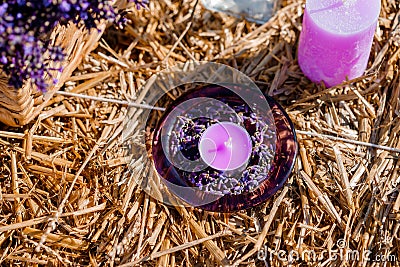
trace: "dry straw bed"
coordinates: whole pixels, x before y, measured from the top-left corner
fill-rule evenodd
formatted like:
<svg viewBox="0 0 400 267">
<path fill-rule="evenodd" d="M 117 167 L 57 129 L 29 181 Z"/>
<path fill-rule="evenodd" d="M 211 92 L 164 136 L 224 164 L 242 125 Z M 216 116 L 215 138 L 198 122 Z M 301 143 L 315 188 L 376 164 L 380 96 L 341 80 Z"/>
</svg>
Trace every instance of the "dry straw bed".
<svg viewBox="0 0 400 267">
<path fill-rule="evenodd" d="M 225 15 L 208 11 L 194 1 L 152 1 L 148 10 L 135 11 L 127 28 L 120 31 L 109 27 L 95 51 L 91 53 L 67 80 L 62 90 L 97 97 L 120 99 L 120 104 L 60 95 L 51 98 L 43 112 L 32 122 L 22 128 L 1 127 L 0 136 L 0 186 L 0 264 L 6 266 L 215 266 L 221 265 L 267 266 L 260 258 L 266 247 L 268 266 L 385 266 L 399 266 L 400 175 L 399 162 L 400 141 L 399 96 L 400 14 L 397 0 L 383 0 L 378 30 L 375 35 L 368 70 L 365 76 L 329 89 L 312 83 L 304 77 L 297 64 L 296 51 L 305 1 L 280 1 L 281 8 L 268 23 L 259 25 Z M 266 203 L 248 210 L 232 214 L 216 214 L 194 209 L 167 206 L 154 200 L 135 185 L 123 157 L 119 133 L 128 109 L 124 101 L 141 101 L 138 90 L 151 75 L 170 65 L 194 59 L 224 63 L 237 68 L 254 79 L 259 86 L 283 105 L 292 119 L 298 132 L 300 152 L 294 172 L 285 187 Z M 144 166 L 141 176 L 154 175 L 146 155 L 135 166 Z M 291 251 L 293 262 L 286 262 Z M 362 258 L 365 250 L 370 259 Z M 273 251 L 283 251 L 277 256 Z"/>
</svg>

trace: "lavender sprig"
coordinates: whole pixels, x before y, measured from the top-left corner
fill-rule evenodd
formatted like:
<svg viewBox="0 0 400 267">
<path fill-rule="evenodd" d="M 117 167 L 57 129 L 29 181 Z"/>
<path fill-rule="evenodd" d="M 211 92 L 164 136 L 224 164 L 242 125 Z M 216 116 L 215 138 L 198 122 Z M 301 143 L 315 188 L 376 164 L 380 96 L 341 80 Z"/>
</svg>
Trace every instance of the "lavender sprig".
<svg viewBox="0 0 400 267">
<path fill-rule="evenodd" d="M 134 2 L 136 6 L 136 7 L 138 10 L 142 8 L 146 8 L 149 4 L 149 0 L 134 0 L 131 2 Z"/>
<path fill-rule="evenodd" d="M 238 115 L 240 121 L 250 129 L 253 146 L 251 159 L 249 164 L 243 172 L 240 177 L 232 176 L 227 173 L 208 167 L 201 171 L 197 171 L 193 170 L 192 172 L 177 170 L 184 179 L 204 192 L 209 192 L 222 195 L 231 194 L 238 195 L 246 192 L 250 192 L 258 187 L 267 176 L 271 168 L 272 161 L 274 157 L 274 133 L 265 121 L 250 110 L 247 105 L 243 104 L 232 107 Z M 183 156 L 192 161 L 200 158 L 200 154 L 198 149 L 199 141 L 203 132 L 211 125 L 219 122 L 218 119 L 226 109 L 221 108 L 212 112 L 214 119 L 202 118 L 191 119 L 190 117 L 180 116 L 176 130 L 171 133 L 172 138 L 171 149 L 172 158 L 179 159 L 176 154 L 180 155 L 178 151 L 182 153 Z"/>
<path fill-rule="evenodd" d="M 5 74 L 9 77 L 9 84 L 16 88 L 20 88 L 26 80 L 31 79 L 31 82 L 37 86 L 38 90 L 45 91 L 48 85 L 45 79 L 46 74 L 51 76 L 50 72 L 54 70 L 50 66 L 50 61 L 60 62 L 64 59 L 65 55 L 60 47 L 51 46 L 49 38 L 49 35 L 57 24 L 65 25 L 70 21 L 80 26 L 84 25 L 88 29 L 95 29 L 100 20 L 104 19 L 118 24 L 119 26 L 126 21 L 119 11 L 113 8 L 112 1 L 92 0 L 7 0 L 9 1 L 0 0 L 0 65 Z M 135 4 L 137 8 L 145 7 L 148 3 L 148 0 L 128 0 Z M 47 51 L 49 56 L 45 57 Z"/>
</svg>

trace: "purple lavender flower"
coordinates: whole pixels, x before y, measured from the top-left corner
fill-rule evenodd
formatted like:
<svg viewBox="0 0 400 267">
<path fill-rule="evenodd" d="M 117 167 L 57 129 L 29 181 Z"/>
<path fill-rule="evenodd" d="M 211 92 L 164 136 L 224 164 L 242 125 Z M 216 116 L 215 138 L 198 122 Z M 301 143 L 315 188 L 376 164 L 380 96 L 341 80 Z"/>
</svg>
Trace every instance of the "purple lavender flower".
<svg viewBox="0 0 400 267">
<path fill-rule="evenodd" d="M 254 103 L 261 96 L 245 85 L 228 83 L 223 85 L 210 85 L 200 86 L 185 93 L 171 103 L 155 128 L 152 143 L 152 159 L 158 174 L 167 181 L 166 185 L 170 191 L 187 203 L 205 210 L 220 212 L 233 212 L 260 204 L 277 192 L 284 185 L 293 169 L 298 149 L 293 125 L 282 107 L 269 97 L 265 96 L 271 111 L 273 119 L 258 112 L 244 102 L 241 96 L 246 94 L 250 96 L 248 103 Z M 253 153 L 247 165 L 237 170 L 222 172 L 209 166 L 203 167 L 198 171 L 194 168 L 190 169 L 180 163 L 179 158 L 175 159 L 173 154 L 182 155 L 185 161 L 192 158 L 199 158 L 198 152 L 192 149 L 193 141 L 197 142 L 198 138 L 194 138 L 204 127 L 209 128 L 208 122 L 201 120 L 196 120 L 191 115 L 196 106 L 183 107 L 182 103 L 201 97 L 213 98 L 230 106 L 241 119 L 240 121 L 253 138 Z M 211 107 L 203 115 L 219 122 L 224 118 L 223 113 L 226 109 L 215 109 Z M 174 147 L 167 156 L 164 144 L 165 140 L 169 144 L 168 148 Z M 195 193 L 187 193 L 186 188 L 195 188 L 202 190 Z M 176 119 L 174 123 L 168 120 L 171 114 Z M 181 187 L 179 192 L 175 186 L 169 186 L 170 182 Z M 221 196 L 217 200 L 213 196 Z M 178 113 L 172 113 L 179 109 Z"/>
<path fill-rule="evenodd" d="M 206 192 L 237 195 L 254 190 L 267 176 L 271 166 L 271 163 L 274 157 L 274 151 L 271 151 L 265 143 L 273 142 L 273 137 L 269 138 L 268 124 L 261 118 L 251 111 L 247 104 L 243 103 L 237 104 L 224 100 L 225 104 L 230 104 L 231 108 L 237 113 L 251 135 L 252 135 L 253 145 L 252 155 L 249 166 L 243 172 L 240 178 L 224 174 L 224 172 L 208 167 L 204 170 L 191 172 L 180 170 L 176 170 L 182 177 L 192 185 L 197 187 Z M 224 109 L 216 107 L 210 107 L 208 111 L 213 115 L 213 119 L 202 117 L 193 119 L 187 114 L 182 114 L 178 121 L 178 125 L 173 129 L 177 130 L 171 133 L 174 139 L 171 145 L 171 152 L 172 158 L 177 158 L 178 150 L 186 158 L 192 161 L 198 160 L 200 157 L 198 146 L 202 133 L 212 124 L 218 123 Z"/>
<path fill-rule="evenodd" d="M 150 0 L 134 0 L 131 2 L 134 2 L 136 4 L 136 8 L 139 9 L 143 7 L 144 9 L 147 5 L 148 7 L 149 1 Z"/>
<path fill-rule="evenodd" d="M 0 0 L 0 65 L 5 74 L 9 77 L 9 84 L 16 88 L 20 88 L 26 80 L 31 79 L 31 82 L 36 85 L 39 90 L 44 91 L 48 86 L 44 78 L 47 73 L 49 76 L 52 70 L 49 65 L 50 61 L 61 62 L 65 55 L 60 47 L 51 47 L 48 35 L 58 23 L 64 25 L 71 21 L 79 26 L 83 25 L 89 29 L 95 29 L 100 20 L 115 21 L 120 27 L 125 21 L 120 14 L 122 12 L 113 8 L 112 1 L 102 0 L 10 0 L 7 1 Z M 146 6 L 149 0 L 130 0 L 139 8 Z M 49 58 L 44 58 L 45 51 L 49 52 Z"/>
</svg>

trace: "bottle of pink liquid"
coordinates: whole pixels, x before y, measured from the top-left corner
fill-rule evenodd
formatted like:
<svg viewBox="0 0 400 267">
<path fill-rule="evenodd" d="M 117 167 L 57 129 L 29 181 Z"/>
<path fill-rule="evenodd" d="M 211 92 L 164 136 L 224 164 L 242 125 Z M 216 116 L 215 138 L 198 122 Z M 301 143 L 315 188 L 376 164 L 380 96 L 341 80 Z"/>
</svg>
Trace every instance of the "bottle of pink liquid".
<svg viewBox="0 0 400 267">
<path fill-rule="evenodd" d="M 347 79 L 353 79 L 362 76 L 367 66 L 372 44 L 374 33 L 375 32 L 380 11 L 380 0 L 307 0 L 303 21 L 303 28 L 300 37 L 298 52 L 298 59 L 300 67 L 305 75 L 313 82 L 323 82 L 329 87 L 337 85 L 343 82 Z"/>
</svg>

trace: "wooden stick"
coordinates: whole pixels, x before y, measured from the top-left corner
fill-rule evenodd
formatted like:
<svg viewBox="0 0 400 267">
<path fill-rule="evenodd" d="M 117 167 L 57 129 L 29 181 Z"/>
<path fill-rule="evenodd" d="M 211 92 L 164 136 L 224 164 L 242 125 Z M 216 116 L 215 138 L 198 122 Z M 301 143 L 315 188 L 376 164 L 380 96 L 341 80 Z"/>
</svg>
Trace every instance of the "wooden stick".
<svg viewBox="0 0 400 267">
<path fill-rule="evenodd" d="M 384 150 L 391 152 L 400 153 L 400 149 L 395 148 L 391 147 L 374 144 L 370 143 L 353 140 L 337 137 L 329 135 L 316 133 L 307 131 L 297 130 L 296 129 L 296 133 L 310 136 L 317 137 L 324 139 L 330 139 L 336 141 L 340 141 L 357 145 L 369 147 Z"/>
<path fill-rule="evenodd" d="M 60 234 L 56 234 L 48 233 L 47 236 L 47 242 L 52 246 L 56 245 L 75 250 L 87 250 L 90 244 L 86 241 L 71 237 L 67 235 Z M 34 228 L 26 227 L 22 232 L 23 234 L 39 239 L 44 235 L 44 231 L 39 230 Z"/>
<path fill-rule="evenodd" d="M 333 149 L 338 167 L 342 178 L 342 182 L 341 183 L 345 192 L 345 194 L 348 206 L 354 211 L 355 207 L 354 208 L 354 203 L 352 195 L 352 190 L 350 186 L 349 180 L 346 168 L 344 166 L 342 159 L 342 155 L 340 150 L 336 145 L 332 147 L 334 148 Z"/>
<path fill-rule="evenodd" d="M 345 225 L 344 225 L 340 216 L 329 199 L 326 195 L 322 193 L 309 176 L 302 170 L 301 169 L 300 174 L 301 176 L 311 190 L 317 197 L 325 209 L 334 221 L 337 221 L 340 226 L 344 229 L 345 229 Z"/>
<path fill-rule="evenodd" d="M 19 195 L 19 188 L 18 183 L 19 185 L 18 176 L 17 159 L 15 150 L 14 152 L 13 150 L 11 153 L 11 169 L 12 183 L 12 187 L 13 193 L 17 196 Z M 22 222 L 22 213 L 20 201 L 19 197 L 17 197 L 16 196 L 14 205 L 14 211 L 16 216 L 16 220 L 18 224 L 18 222 Z"/>
<path fill-rule="evenodd" d="M 183 250 L 187 249 L 191 247 L 196 246 L 205 242 L 211 240 L 222 237 L 231 235 L 232 233 L 228 231 L 221 231 L 216 234 L 212 235 L 189 242 L 169 249 L 154 253 L 153 253 L 149 256 L 144 257 L 139 260 L 121 265 L 117 266 L 120 267 L 125 267 L 134 266 L 141 263 L 148 261 L 153 260 L 162 256 L 177 252 Z"/>
<path fill-rule="evenodd" d="M 255 245 L 253 249 L 252 249 L 246 254 L 241 258 L 234 262 L 233 266 L 237 266 L 250 257 L 256 253 L 261 249 L 267 235 L 270 227 L 281 203 L 286 195 L 290 187 L 286 186 L 285 186 L 273 206 L 268 216 L 268 220 L 267 221 L 264 225 L 263 229 L 261 233 L 258 237 L 257 242 Z"/>
<path fill-rule="evenodd" d="M 60 143 L 70 143 L 70 141 L 61 138 L 45 136 L 33 135 L 32 137 L 33 141 L 43 142 Z M 4 131 L 0 131 L 0 137 L 9 138 L 20 139 L 24 139 L 26 134 L 22 133 L 9 132 Z"/>
<path fill-rule="evenodd" d="M 106 102 L 123 105 L 131 107 L 133 107 L 145 109 L 157 110 L 161 111 L 165 111 L 165 108 L 151 106 L 149 105 L 136 103 L 128 101 L 121 100 L 108 98 L 92 96 L 81 94 L 69 92 L 62 91 L 58 91 L 54 93 L 65 96 L 74 97 L 91 100 L 95 101 Z"/>
<path fill-rule="evenodd" d="M 193 232 L 200 238 L 207 238 L 208 236 L 206 232 L 204 230 L 193 218 L 186 209 L 185 207 L 181 206 L 176 206 L 176 209 L 181 213 L 182 217 L 188 219 L 189 221 L 189 225 Z M 216 243 L 211 240 L 209 240 L 204 242 L 205 247 L 206 247 L 215 258 L 216 261 L 220 263 L 224 266 L 228 266 L 229 265 L 229 261 L 226 257 L 224 253 L 216 244 Z"/>
<path fill-rule="evenodd" d="M 25 227 L 29 227 L 49 221 L 52 217 L 50 214 L 49 216 L 45 216 L 25 221 L 22 222 L 4 226 L 0 226 L 0 233 L 13 230 L 20 229 Z M 95 212 L 101 211 L 105 209 L 106 205 L 104 202 L 103 204 L 85 209 L 79 210 L 74 212 L 70 212 L 62 214 L 60 217 L 61 218 L 72 216 L 79 216 Z M 20 196 L 24 198 L 24 195 Z"/>
</svg>

